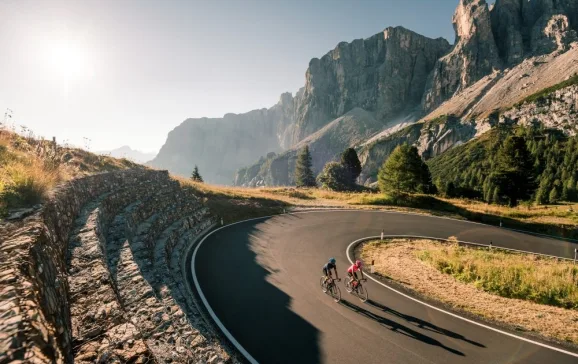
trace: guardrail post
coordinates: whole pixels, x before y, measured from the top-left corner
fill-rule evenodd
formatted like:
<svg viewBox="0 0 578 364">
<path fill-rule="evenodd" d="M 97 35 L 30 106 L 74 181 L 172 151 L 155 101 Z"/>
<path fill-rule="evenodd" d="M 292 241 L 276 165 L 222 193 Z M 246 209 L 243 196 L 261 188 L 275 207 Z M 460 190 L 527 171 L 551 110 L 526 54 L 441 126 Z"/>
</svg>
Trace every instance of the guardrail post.
<svg viewBox="0 0 578 364">
<path fill-rule="evenodd" d="M 575 248 L 574 264 L 575 266 L 577 258 L 578 254 L 578 248 Z"/>
<path fill-rule="evenodd" d="M 493 244 L 492 240 L 489 245 L 489 250 L 491 250 L 493 245 Z"/>
<path fill-rule="evenodd" d="M 373 275 L 374 272 L 374 260 L 372 260 L 371 264 L 370 271 Z"/>
<path fill-rule="evenodd" d="M 500 222 L 499 226 L 502 227 L 502 220 L 500 220 Z"/>
<path fill-rule="evenodd" d="M 221 216 L 221 224 L 223 227 L 224 223 L 223 218 Z"/>
<path fill-rule="evenodd" d="M 384 237 L 384 230 L 382 230 L 381 235 L 381 241 L 383 241 Z"/>
</svg>

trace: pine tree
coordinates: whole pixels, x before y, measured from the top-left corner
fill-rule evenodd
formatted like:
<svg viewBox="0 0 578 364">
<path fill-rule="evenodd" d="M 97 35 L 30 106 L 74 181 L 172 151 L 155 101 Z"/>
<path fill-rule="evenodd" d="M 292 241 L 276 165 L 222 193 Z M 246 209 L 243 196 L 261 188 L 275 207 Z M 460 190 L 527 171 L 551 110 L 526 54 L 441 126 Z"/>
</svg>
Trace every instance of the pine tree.
<svg viewBox="0 0 578 364">
<path fill-rule="evenodd" d="M 190 178 L 191 178 L 191 180 L 198 182 L 204 182 L 203 179 L 200 174 L 198 168 L 196 164 L 194 167 L 194 169 Z"/>
<path fill-rule="evenodd" d="M 535 188 L 534 181 L 533 162 L 530 154 L 528 151 L 525 140 L 519 136 L 508 136 L 498 151 L 494 168 L 494 182 L 501 193 L 503 193 L 509 200 L 511 206 L 516 206 L 519 200 L 529 198 Z"/>
<path fill-rule="evenodd" d="M 558 200 L 558 192 L 556 188 L 553 188 L 550 193 L 549 196 L 549 202 L 552 203 L 556 203 Z"/>
<path fill-rule="evenodd" d="M 341 163 L 344 167 L 347 173 L 347 176 L 349 180 L 348 182 L 351 186 L 355 185 L 356 181 L 360 174 L 362 169 L 358 156 L 354 148 L 347 148 L 341 155 Z"/>
<path fill-rule="evenodd" d="M 431 175 L 427 166 L 422 160 L 418 153 L 417 148 L 407 144 L 403 144 L 394 150 L 378 172 L 378 182 L 381 192 L 392 192 L 415 193 L 415 192 L 430 193 L 432 189 Z"/>
<path fill-rule="evenodd" d="M 309 150 L 308 146 L 305 146 L 298 155 L 296 163 L 295 172 L 295 183 L 297 187 L 312 187 L 316 186 L 316 183 L 314 175 L 312 171 L 312 159 Z"/>
<path fill-rule="evenodd" d="M 501 202 L 500 196 L 500 192 L 498 188 L 496 186 L 493 190 L 492 197 L 492 202 L 496 204 L 500 204 Z"/>
</svg>

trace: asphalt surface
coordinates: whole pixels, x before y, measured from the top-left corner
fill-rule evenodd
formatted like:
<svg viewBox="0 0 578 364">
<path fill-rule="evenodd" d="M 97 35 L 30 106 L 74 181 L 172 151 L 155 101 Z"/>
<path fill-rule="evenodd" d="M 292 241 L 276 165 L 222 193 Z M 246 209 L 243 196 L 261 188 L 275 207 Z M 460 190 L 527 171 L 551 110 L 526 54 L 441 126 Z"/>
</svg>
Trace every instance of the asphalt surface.
<svg viewBox="0 0 578 364">
<path fill-rule="evenodd" d="M 481 327 L 420 304 L 387 289 L 370 280 L 366 284 L 370 299 L 366 304 L 346 293 L 342 282 L 338 284 L 341 290 L 342 302 L 336 303 L 321 291 L 319 285 L 322 265 L 332 256 L 336 258 L 340 277 L 344 277 L 348 264 L 346 249 L 350 243 L 360 238 L 379 235 L 383 229 L 386 235 L 418 235 L 442 238 L 456 236 L 460 240 L 486 244 L 492 241 L 494 245 L 571 258 L 578 244 L 529 235 L 500 228 L 447 219 L 397 213 L 353 211 L 334 211 L 290 214 L 236 224 L 209 235 L 198 249 L 194 266 L 200 287 L 214 312 L 233 337 L 260 363 L 543 363 L 578 363 L 578 358 Z"/>
</svg>

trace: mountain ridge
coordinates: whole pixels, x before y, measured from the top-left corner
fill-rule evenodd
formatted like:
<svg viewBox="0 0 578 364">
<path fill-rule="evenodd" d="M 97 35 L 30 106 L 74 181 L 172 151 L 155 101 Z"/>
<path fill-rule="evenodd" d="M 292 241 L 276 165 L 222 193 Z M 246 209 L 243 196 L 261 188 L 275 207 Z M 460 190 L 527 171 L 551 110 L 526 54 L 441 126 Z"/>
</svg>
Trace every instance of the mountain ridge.
<svg viewBox="0 0 578 364">
<path fill-rule="evenodd" d="M 452 19 L 456 33 L 456 40 L 453 46 L 445 40 L 428 38 L 402 27 L 390 27 L 368 38 L 340 43 L 322 57 L 312 59 L 307 70 L 305 86 L 295 94 L 282 94 L 279 103 L 270 108 L 227 117 L 236 127 L 227 126 L 226 118 L 214 119 L 198 128 L 184 126 L 204 119 L 189 119 L 171 132 L 159 154 L 150 164 L 187 176 L 192 165 L 198 164 L 209 182 L 229 184 L 234 174 L 234 184 L 247 186 L 260 185 L 288 185 L 293 183 L 291 176 L 291 159 L 297 145 L 321 130 L 328 133 L 324 140 L 337 140 L 337 144 L 317 143 L 321 147 L 312 152 L 313 159 L 320 165 L 336 158 L 338 148 L 356 147 L 365 144 L 361 152 L 382 139 L 392 140 L 392 136 L 400 136 L 405 123 L 410 135 L 420 129 L 420 134 L 410 138 L 427 159 L 443 152 L 457 143 L 462 143 L 493 127 L 487 120 L 492 113 L 504 111 L 532 93 L 560 82 L 578 70 L 578 46 L 576 32 L 578 24 L 578 2 L 569 0 L 499 0 L 490 8 L 485 0 L 460 0 Z M 348 128 L 323 128 L 356 108 L 372 114 L 381 126 L 357 131 L 368 136 L 364 142 L 340 137 Z M 452 123 L 427 122 L 451 115 Z M 428 126 L 412 127 L 414 121 Z M 272 168 L 285 177 L 276 178 Z M 253 113 L 265 114 L 257 119 Z"/>
</svg>

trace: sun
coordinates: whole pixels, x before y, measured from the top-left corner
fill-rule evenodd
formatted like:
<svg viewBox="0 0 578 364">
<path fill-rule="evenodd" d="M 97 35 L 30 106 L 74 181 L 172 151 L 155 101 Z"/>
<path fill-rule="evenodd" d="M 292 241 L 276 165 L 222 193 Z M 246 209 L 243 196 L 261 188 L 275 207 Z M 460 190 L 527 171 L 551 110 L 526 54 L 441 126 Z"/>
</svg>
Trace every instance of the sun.
<svg viewBox="0 0 578 364">
<path fill-rule="evenodd" d="M 89 48 L 85 41 L 68 37 L 60 37 L 60 38 L 48 40 L 43 44 L 43 56 L 46 68 L 47 76 L 56 81 L 67 90 L 76 84 L 89 81 L 93 78 L 94 69 L 93 64 L 93 59 Z"/>
</svg>

